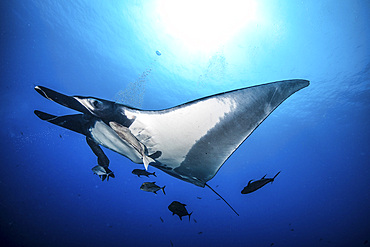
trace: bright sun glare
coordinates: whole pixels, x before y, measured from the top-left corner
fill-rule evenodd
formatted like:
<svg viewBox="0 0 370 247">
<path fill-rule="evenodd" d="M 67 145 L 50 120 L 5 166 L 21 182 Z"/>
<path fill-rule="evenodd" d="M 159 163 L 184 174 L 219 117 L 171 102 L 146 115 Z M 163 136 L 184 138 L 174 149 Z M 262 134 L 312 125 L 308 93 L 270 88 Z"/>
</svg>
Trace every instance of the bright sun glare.
<svg viewBox="0 0 370 247">
<path fill-rule="evenodd" d="M 223 44 L 249 23 L 255 20 L 257 15 L 257 5 L 255 0 L 168 0 L 160 0 L 158 7 L 161 22 L 165 30 L 164 31 L 176 39 L 181 40 L 185 45 L 191 49 L 200 50 L 209 50 L 214 49 Z"/>
</svg>

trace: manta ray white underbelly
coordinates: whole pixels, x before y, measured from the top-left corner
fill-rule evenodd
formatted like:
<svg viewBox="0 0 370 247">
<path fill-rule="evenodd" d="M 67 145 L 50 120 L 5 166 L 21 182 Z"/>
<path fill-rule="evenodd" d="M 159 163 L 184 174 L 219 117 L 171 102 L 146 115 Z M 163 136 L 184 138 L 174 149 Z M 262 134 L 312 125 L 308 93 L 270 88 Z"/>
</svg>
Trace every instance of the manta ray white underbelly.
<svg viewBox="0 0 370 247">
<path fill-rule="evenodd" d="M 200 140 L 206 136 L 209 131 L 213 129 L 236 107 L 236 103 L 231 99 L 225 99 L 209 98 L 209 99 L 191 104 L 185 107 L 179 107 L 175 110 L 153 111 L 141 112 L 135 114 L 135 120 L 129 128 L 132 132 L 148 149 L 149 154 L 159 150 L 163 153 L 157 160 L 167 168 L 167 170 L 179 168 L 186 159 L 191 150 Z M 193 180 L 198 178 L 190 174 Z M 213 147 L 207 147 L 209 151 Z M 215 112 L 211 109 L 217 109 Z M 184 176 L 189 178 L 189 175 Z M 206 149 L 204 152 L 208 152 Z M 180 176 L 185 174 L 179 174 Z"/>
<path fill-rule="evenodd" d="M 36 115 L 42 119 L 85 135 L 94 140 L 97 144 L 102 145 L 127 157 L 135 163 L 143 163 L 153 161 L 150 165 L 158 168 L 173 176 L 201 187 L 205 186 L 207 181 L 212 179 L 227 159 L 273 110 L 292 94 L 309 85 L 309 81 L 296 79 L 274 82 L 240 89 L 222 93 L 192 101 L 172 108 L 156 111 L 139 110 L 118 103 L 91 97 L 67 96 L 46 88 L 38 86 L 36 90 L 43 96 L 65 106 L 84 113 L 58 117 L 35 110 Z"/>
<path fill-rule="evenodd" d="M 119 137 L 117 133 L 109 126 L 102 121 L 97 120 L 94 125 L 89 128 L 89 131 L 93 140 L 99 144 L 129 158 L 131 160 L 136 163 L 141 163 L 142 157 L 140 153 L 136 150 L 134 148 L 129 142 Z"/>
</svg>

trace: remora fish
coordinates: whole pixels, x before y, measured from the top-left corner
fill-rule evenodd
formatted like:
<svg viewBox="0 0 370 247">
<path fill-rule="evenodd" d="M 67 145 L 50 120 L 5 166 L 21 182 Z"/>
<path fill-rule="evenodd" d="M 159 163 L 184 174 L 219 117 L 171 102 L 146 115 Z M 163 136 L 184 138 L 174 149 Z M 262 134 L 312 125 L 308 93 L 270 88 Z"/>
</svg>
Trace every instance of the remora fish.
<svg viewBox="0 0 370 247">
<path fill-rule="evenodd" d="M 158 190 L 162 190 L 162 192 L 163 192 L 165 196 L 166 194 L 164 190 L 164 188 L 167 186 L 160 187 L 155 184 L 155 182 L 145 182 L 141 185 L 140 189 L 144 191 L 150 192 L 154 192 L 152 193 L 158 194 L 156 193 Z"/>
<path fill-rule="evenodd" d="M 134 174 L 138 176 L 138 177 L 142 176 L 146 176 L 149 177 L 149 175 L 154 175 L 152 176 L 158 177 L 155 174 L 155 172 L 151 173 L 145 170 L 141 169 L 134 169 L 132 172 L 132 174 Z"/>
<path fill-rule="evenodd" d="M 179 216 L 180 220 L 182 220 L 182 217 L 187 215 L 189 216 L 189 220 L 190 222 L 190 217 L 193 212 L 192 212 L 189 214 L 186 208 L 185 209 L 186 204 L 183 204 L 177 201 L 173 201 L 168 207 L 169 210 L 175 215 L 175 214 Z"/>
<path fill-rule="evenodd" d="M 110 127 L 115 131 L 120 138 L 132 145 L 135 150 L 142 155 L 142 160 L 146 171 L 147 170 L 150 163 L 155 163 L 155 162 L 151 157 L 147 156 L 147 149 L 132 133 L 128 128 L 116 122 L 109 122 Z"/>
<path fill-rule="evenodd" d="M 108 182 L 109 178 L 110 177 L 114 178 L 115 177 L 113 173 L 109 168 L 98 165 L 96 165 L 96 166 L 92 168 L 92 170 L 94 173 L 94 174 L 98 175 L 101 179 L 103 182 L 106 178 Z"/>
<path fill-rule="evenodd" d="M 243 194 L 247 194 L 255 191 L 261 188 L 267 184 L 271 182 L 272 183 L 277 176 L 280 172 L 280 171 L 272 178 L 265 178 L 266 175 L 264 176 L 259 180 L 253 182 L 252 183 L 253 179 L 249 181 L 247 186 L 240 192 Z"/>
</svg>

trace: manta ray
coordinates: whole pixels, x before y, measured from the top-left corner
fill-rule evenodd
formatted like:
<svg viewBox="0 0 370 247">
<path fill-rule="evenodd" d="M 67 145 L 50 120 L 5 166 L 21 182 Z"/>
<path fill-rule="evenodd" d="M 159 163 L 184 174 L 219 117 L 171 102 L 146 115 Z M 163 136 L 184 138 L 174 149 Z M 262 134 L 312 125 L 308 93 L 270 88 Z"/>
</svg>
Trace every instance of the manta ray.
<svg viewBox="0 0 370 247">
<path fill-rule="evenodd" d="M 68 96 L 42 86 L 36 86 L 35 89 L 41 96 L 81 113 L 71 115 L 55 116 L 35 109 L 34 113 L 41 119 L 84 135 L 88 144 L 98 159 L 98 166 L 93 168 L 102 179 L 115 176 L 109 168 L 109 159 L 104 153 L 100 146 L 110 149 L 126 157 L 135 163 L 143 163 L 146 170 L 150 165 L 172 176 L 201 187 L 208 186 L 207 182 L 213 178 L 225 162 L 264 120 L 285 100 L 294 93 L 309 85 L 309 81 L 300 79 L 273 82 L 229 91 L 198 99 L 171 108 L 160 110 L 143 110 L 131 107 L 123 104 L 93 97 L 75 96 Z"/>
</svg>

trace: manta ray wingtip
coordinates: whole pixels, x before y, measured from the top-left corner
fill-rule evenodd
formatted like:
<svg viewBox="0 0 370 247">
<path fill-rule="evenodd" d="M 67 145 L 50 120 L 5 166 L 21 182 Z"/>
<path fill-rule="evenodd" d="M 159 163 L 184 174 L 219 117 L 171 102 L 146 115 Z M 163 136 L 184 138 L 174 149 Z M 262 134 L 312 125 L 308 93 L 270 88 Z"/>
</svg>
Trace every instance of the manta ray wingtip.
<svg viewBox="0 0 370 247">
<path fill-rule="evenodd" d="M 306 87 L 310 85 L 310 81 L 306 79 L 297 79 L 297 81 L 301 83 L 303 86 L 304 87 Z"/>
</svg>

